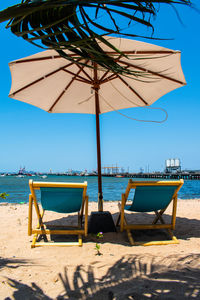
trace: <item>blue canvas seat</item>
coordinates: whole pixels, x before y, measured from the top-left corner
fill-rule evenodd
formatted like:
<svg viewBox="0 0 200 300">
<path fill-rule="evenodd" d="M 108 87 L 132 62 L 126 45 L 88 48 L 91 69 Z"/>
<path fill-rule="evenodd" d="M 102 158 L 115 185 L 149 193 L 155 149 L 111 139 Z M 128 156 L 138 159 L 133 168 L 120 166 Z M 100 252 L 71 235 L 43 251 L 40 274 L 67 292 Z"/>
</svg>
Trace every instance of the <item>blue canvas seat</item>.
<svg viewBox="0 0 200 300">
<path fill-rule="evenodd" d="M 117 226 L 120 222 L 120 232 L 126 230 L 131 245 L 156 245 L 165 244 L 178 243 L 177 239 L 173 234 L 172 230 L 174 230 L 175 226 L 176 218 L 177 198 L 177 194 L 184 182 L 183 179 L 179 180 L 167 181 L 168 180 L 160 181 L 137 181 L 129 180 L 126 190 L 124 194 L 122 194 L 122 199 L 119 205 L 120 213 L 117 222 Z M 172 240 L 161 241 L 141 242 L 134 242 L 131 232 L 131 230 L 145 230 L 148 229 L 167 229 L 168 232 Z M 127 220 L 125 217 L 125 212 L 126 210 L 130 212 L 144 212 L 146 213 L 151 212 L 155 212 L 156 216 L 151 224 L 136 224 L 134 223 L 128 224 Z M 165 223 L 163 218 L 163 214 L 171 202 L 173 202 L 172 209 L 172 215 L 170 223 Z M 130 192 L 133 188 L 135 191 L 133 199 L 130 204 L 127 204 L 127 200 Z M 159 220 L 160 224 L 157 224 Z"/>
<path fill-rule="evenodd" d="M 46 244 L 51 245 L 60 245 L 65 246 L 77 245 L 82 246 L 82 235 L 87 236 L 88 224 L 88 196 L 86 195 L 87 187 L 87 182 L 81 183 L 49 182 L 35 182 L 30 179 L 29 184 L 31 193 L 29 196 L 29 213 L 28 230 L 28 234 L 30 235 L 34 234 L 32 245 L 32 247 L 44 245 Z M 53 211 L 59 213 L 77 213 L 78 217 L 78 223 L 76 227 L 66 229 L 66 225 L 64 229 L 47 229 L 47 228 L 43 220 L 45 210 L 46 211 Z M 38 242 L 38 235 L 43 235 L 47 241 L 47 235 L 78 235 L 78 242 L 66 243 Z M 38 220 L 38 226 L 35 228 L 33 228 L 32 223 L 32 212 L 33 206 L 34 206 Z M 36 191 L 40 190 L 42 211 L 41 210 L 37 200 Z M 82 227 L 83 213 L 85 216 L 84 228 Z"/>
</svg>

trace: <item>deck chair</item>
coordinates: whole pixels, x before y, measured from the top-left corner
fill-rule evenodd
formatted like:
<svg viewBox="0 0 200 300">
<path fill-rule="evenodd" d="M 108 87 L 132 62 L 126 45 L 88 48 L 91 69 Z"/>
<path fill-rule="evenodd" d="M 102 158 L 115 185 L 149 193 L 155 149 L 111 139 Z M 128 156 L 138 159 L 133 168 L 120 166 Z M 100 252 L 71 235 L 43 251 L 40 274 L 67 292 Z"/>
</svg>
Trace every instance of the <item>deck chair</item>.
<svg viewBox="0 0 200 300">
<path fill-rule="evenodd" d="M 47 245 L 51 245 L 70 246 L 75 245 L 82 246 L 82 235 L 87 236 L 88 226 L 88 196 L 86 195 L 87 187 L 87 182 L 81 183 L 47 182 L 35 182 L 29 179 L 29 185 L 31 193 L 29 196 L 29 207 L 28 230 L 28 235 L 34 235 L 31 247 L 33 248 L 37 246 Z M 76 227 L 67 227 L 60 229 L 48 229 L 43 220 L 45 210 L 46 211 L 53 211 L 59 213 L 78 213 L 78 223 Z M 78 242 L 48 242 L 47 235 L 78 235 Z M 36 228 L 33 228 L 32 222 L 33 214 L 33 205 L 35 209 L 38 222 Z M 37 197 L 36 197 L 38 189 L 41 195 L 41 205 L 38 204 Z M 44 238 L 45 242 L 38 242 L 38 238 L 39 236 Z M 83 214 L 85 214 L 84 228 L 82 228 Z"/>
<path fill-rule="evenodd" d="M 184 182 L 181 178 L 181 180 L 167 181 L 137 181 L 129 180 L 125 193 L 122 196 L 121 203 L 119 203 L 119 208 L 120 212 L 117 221 L 117 227 L 120 222 L 120 231 L 122 232 L 126 230 L 130 244 L 133 245 L 145 245 L 143 246 L 154 245 L 175 244 L 179 243 L 177 239 L 173 234 L 172 230 L 176 229 L 175 228 L 176 217 L 177 201 L 177 194 Z M 162 241 L 140 242 L 135 242 L 132 236 L 131 230 L 145 230 L 147 229 L 166 229 L 171 237 L 171 240 Z M 125 215 L 125 210 L 132 212 L 155 212 L 155 217 L 152 224 L 128 224 Z M 170 223 L 166 224 L 163 218 L 163 214 L 171 202 L 173 202 L 172 209 L 172 214 Z M 131 204 L 127 205 L 127 201 L 129 194 L 132 189 L 136 189 L 135 190 L 134 196 Z"/>
</svg>

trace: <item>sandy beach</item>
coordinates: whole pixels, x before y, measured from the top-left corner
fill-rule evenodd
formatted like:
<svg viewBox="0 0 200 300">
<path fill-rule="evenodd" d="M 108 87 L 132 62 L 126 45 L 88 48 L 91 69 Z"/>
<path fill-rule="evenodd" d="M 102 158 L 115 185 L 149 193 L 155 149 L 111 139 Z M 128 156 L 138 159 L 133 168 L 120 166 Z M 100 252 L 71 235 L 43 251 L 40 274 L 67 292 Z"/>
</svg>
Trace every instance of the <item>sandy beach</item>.
<svg viewBox="0 0 200 300">
<path fill-rule="evenodd" d="M 32 237 L 27 236 L 28 204 L 0 204 L 1 218 L 0 251 L 0 299 L 104 299 L 186 299 L 200 299 L 200 199 L 196 200 L 178 200 L 177 220 L 175 234 L 181 243 L 177 245 L 151 246 L 147 247 L 129 245 L 126 233 L 106 233 L 100 243 L 100 256 L 96 255 L 95 245 L 96 237 L 91 235 L 83 239 L 83 247 L 41 247 L 30 249 Z M 110 211 L 115 221 L 118 211 L 117 202 L 109 202 L 104 204 L 104 210 Z M 89 203 L 89 211 L 97 211 L 97 203 Z M 61 216 L 63 221 L 65 216 Z"/>
</svg>

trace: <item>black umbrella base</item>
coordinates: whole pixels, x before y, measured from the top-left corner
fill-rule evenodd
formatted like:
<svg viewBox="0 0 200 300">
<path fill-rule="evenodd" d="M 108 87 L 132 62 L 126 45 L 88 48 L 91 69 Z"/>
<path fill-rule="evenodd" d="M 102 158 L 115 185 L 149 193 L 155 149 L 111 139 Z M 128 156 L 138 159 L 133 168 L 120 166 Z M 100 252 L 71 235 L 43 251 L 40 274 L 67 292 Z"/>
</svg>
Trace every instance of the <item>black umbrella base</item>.
<svg viewBox="0 0 200 300">
<path fill-rule="evenodd" d="M 89 219 L 88 226 L 88 233 L 95 233 L 104 232 L 102 233 L 111 232 L 116 232 L 116 228 L 111 214 L 109 211 L 103 211 L 101 212 L 92 212 Z"/>
</svg>

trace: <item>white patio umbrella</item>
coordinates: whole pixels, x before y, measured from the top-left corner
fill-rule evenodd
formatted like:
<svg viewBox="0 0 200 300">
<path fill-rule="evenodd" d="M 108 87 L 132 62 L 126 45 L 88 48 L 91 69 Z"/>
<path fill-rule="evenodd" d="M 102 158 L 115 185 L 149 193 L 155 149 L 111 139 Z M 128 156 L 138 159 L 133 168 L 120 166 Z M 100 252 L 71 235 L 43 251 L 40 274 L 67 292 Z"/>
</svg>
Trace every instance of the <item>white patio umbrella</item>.
<svg viewBox="0 0 200 300">
<path fill-rule="evenodd" d="M 130 72 L 134 71 L 136 75 L 122 75 L 105 70 L 100 66 L 82 58 L 78 60 L 81 64 L 77 64 L 69 61 L 59 56 L 55 50 L 49 50 L 21 59 L 9 63 L 12 76 L 12 85 L 9 97 L 31 104 L 51 113 L 83 113 L 96 115 L 97 155 L 98 177 L 98 207 L 99 211 L 103 211 L 103 201 L 101 171 L 100 135 L 99 126 L 99 115 L 110 111 L 133 107 L 149 106 L 162 96 L 167 93 L 186 84 L 182 70 L 180 60 L 180 51 L 176 51 L 147 43 L 125 39 L 117 38 L 109 38 L 110 42 L 118 49 L 126 55 L 124 56 L 112 50 L 106 46 L 102 45 L 107 54 L 114 58 L 120 65 L 127 68 Z M 66 51 L 70 57 L 74 55 Z"/>
</svg>

